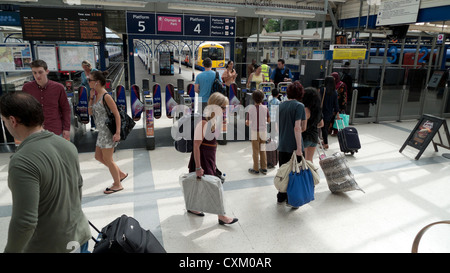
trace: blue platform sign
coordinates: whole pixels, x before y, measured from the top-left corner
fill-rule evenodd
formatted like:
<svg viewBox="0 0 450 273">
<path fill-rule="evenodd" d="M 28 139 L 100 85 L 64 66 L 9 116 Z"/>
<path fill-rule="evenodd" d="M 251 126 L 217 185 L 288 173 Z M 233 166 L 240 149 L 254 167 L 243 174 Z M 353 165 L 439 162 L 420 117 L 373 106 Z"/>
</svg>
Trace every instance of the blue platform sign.
<svg viewBox="0 0 450 273">
<path fill-rule="evenodd" d="M 155 33 L 155 14 L 153 13 L 139 12 L 127 12 L 127 33 L 130 34 L 135 34 L 154 35 Z"/>
<path fill-rule="evenodd" d="M 211 16 L 211 36 L 213 36 L 234 37 L 236 30 L 235 32 L 236 21 L 235 17 L 223 17 Z"/>
<path fill-rule="evenodd" d="M 236 36 L 236 17 L 227 17 L 203 15 L 173 14 L 140 12 L 127 12 L 127 33 L 130 34 L 153 35 L 165 35 L 188 36 L 215 37 L 226 37 L 232 38 Z"/>
<path fill-rule="evenodd" d="M 184 35 L 193 36 L 210 36 L 210 16 L 209 16 L 184 15 Z"/>
</svg>

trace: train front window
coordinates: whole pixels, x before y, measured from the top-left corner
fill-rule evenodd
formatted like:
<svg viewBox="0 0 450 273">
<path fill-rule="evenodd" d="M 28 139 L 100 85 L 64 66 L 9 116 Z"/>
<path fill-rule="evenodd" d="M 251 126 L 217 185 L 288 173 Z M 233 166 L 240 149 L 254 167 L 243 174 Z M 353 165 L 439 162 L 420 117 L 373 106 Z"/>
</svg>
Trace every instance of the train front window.
<svg viewBox="0 0 450 273">
<path fill-rule="evenodd" d="M 208 57 L 213 61 L 223 60 L 224 58 L 224 50 L 221 48 L 217 48 L 212 47 L 208 48 L 203 48 L 202 51 L 202 58 L 203 60 Z"/>
</svg>

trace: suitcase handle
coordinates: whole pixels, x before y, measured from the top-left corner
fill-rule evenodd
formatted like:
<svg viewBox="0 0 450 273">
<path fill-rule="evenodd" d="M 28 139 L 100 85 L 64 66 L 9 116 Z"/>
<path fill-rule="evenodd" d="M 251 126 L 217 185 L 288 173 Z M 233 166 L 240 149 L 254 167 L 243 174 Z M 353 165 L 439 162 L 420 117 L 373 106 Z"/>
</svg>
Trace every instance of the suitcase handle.
<svg viewBox="0 0 450 273">
<path fill-rule="evenodd" d="M 345 128 L 345 124 L 343 118 L 340 118 L 338 119 L 336 117 L 335 121 L 338 132 L 339 131 Z M 342 129 L 339 128 L 338 120 L 342 120 L 341 121 L 342 125 Z"/>
<path fill-rule="evenodd" d="M 101 231 L 99 230 L 88 220 L 89 225 L 95 229 L 100 235 L 101 233 Z M 98 240 L 96 239 L 92 236 L 91 235 L 92 240 L 96 243 L 98 243 Z"/>
<path fill-rule="evenodd" d="M 320 138 L 318 138 L 318 145 L 320 149 L 316 149 L 317 152 L 319 157 L 319 160 L 321 160 L 325 158 L 327 157 L 326 154 L 326 153 L 321 142 Z M 322 154 L 321 154 L 319 150 L 323 151 L 322 152 Z M 322 157 L 323 154 L 323 158 Z"/>
</svg>

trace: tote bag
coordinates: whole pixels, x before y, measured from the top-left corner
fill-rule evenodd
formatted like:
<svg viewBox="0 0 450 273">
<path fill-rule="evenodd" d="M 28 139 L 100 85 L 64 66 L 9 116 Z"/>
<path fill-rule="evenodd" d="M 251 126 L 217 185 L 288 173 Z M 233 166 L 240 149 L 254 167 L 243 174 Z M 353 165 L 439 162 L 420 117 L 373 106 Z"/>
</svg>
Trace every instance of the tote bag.
<svg viewBox="0 0 450 273">
<path fill-rule="evenodd" d="M 310 202 L 314 200 L 314 183 L 312 175 L 310 169 L 306 166 L 306 161 L 303 157 L 301 164 L 298 164 L 295 155 L 293 165 L 292 171 L 289 175 L 289 181 L 287 189 L 288 200 L 288 204 L 294 207 L 299 207 Z"/>
<path fill-rule="evenodd" d="M 276 174 L 274 178 L 274 185 L 277 190 L 282 193 L 286 193 L 288 185 L 289 179 L 289 175 L 292 170 L 292 164 L 295 157 L 295 162 L 297 162 L 295 152 L 294 152 L 290 160 L 279 167 Z"/>
<path fill-rule="evenodd" d="M 349 126 L 349 115 L 345 114 L 340 114 L 340 119 L 341 117 L 342 121 L 341 123 L 335 122 L 333 123 L 333 127 L 334 129 L 338 129 L 340 130 L 344 129 L 344 128 Z"/>
</svg>

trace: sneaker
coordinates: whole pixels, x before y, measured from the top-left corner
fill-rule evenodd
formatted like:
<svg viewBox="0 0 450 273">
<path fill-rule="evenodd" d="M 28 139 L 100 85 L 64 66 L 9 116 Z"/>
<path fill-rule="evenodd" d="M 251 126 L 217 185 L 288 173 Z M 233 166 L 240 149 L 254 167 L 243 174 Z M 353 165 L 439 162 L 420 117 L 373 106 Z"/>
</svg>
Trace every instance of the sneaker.
<svg viewBox="0 0 450 273">
<path fill-rule="evenodd" d="M 247 170 L 249 171 L 248 172 L 252 174 L 259 174 L 259 171 L 255 170 L 251 168 Z"/>
<path fill-rule="evenodd" d="M 265 175 L 267 174 L 267 169 L 259 169 L 259 173 L 260 172 Z"/>
</svg>

